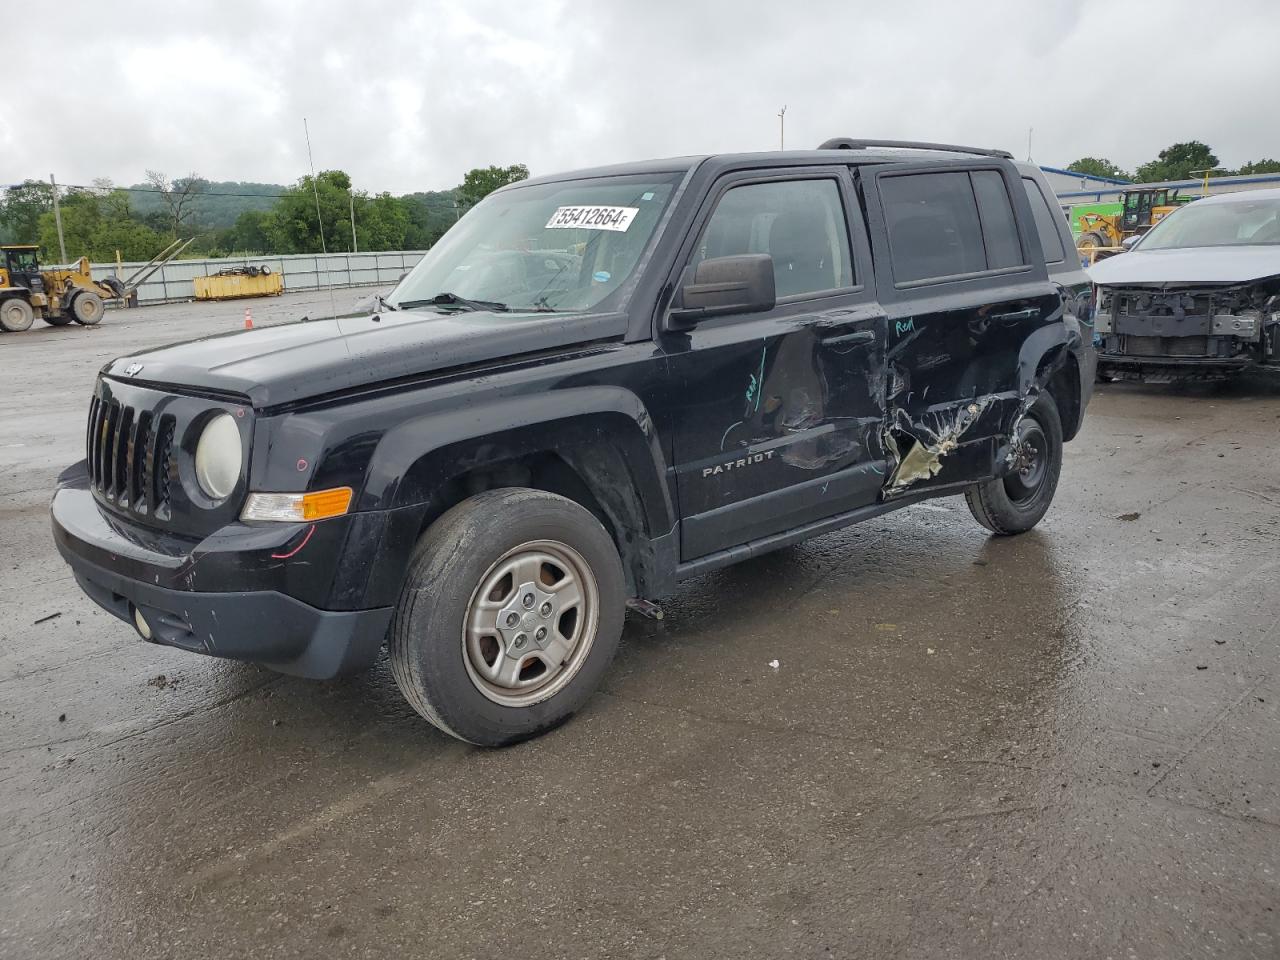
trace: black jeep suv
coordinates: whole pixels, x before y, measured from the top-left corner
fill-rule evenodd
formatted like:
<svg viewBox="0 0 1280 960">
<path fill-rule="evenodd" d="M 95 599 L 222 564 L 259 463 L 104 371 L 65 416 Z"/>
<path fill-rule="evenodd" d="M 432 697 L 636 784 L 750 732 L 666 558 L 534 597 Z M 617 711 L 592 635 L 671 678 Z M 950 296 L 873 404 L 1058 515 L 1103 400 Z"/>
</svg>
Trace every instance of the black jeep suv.
<svg viewBox="0 0 1280 960">
<path fill-rule="evenodd" d="M 51 505 L 55 541 L 87 595 L 152 641 L 322 679 L 372 665 L 386 641 L 395 678 L 414 707 L 441 730 L 477 744 L 509 743 L 552 727 L 585 702 L 615 654 L 628 601 L 661 598 L 681 579 L 929 498 L 964 493 L 976 519 L 996 534 L 1015 534 L 1035 526 L 1054 497 L 1064 444 L 1078 432 L 1094 378 L 1089 286 L 1041 173 L 999 151 L 839 139 L 813 151 L 663 159 L 529 180 L 495 192 L 467 214 L 373 312 L 258 329 L 119 358 L 101 370 L 89 411 L 85 461 L 65 471 Z"/>
</svg>

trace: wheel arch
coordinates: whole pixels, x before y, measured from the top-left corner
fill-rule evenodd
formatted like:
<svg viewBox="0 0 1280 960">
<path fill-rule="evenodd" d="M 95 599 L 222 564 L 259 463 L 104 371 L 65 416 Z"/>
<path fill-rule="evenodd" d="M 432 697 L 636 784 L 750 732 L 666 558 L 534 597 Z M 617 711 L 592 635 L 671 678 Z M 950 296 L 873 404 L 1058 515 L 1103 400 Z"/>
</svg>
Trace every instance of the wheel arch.
<svg viewBox="0 0 1280 960">
<path fill-rule="evenodd" d="M 448 508 L 490 488 L 523 486 L 563 495 L 591 511 L 611 535 L 619 551 L 633 596 L 654 596 L 673 574 L 674 559 L 666 556 L 665 544 L 674 543 L 675 512 L 666 476 L 665 459 L 645 407 L 635 395 L 619 388 L 589 387 L 553 391 L 533 397 L 524 396 L 464 409 L 458 416 L 428 414 L 393 427 L 381 439 L 371 457 L 358 509 L 383 510 L 405 529 L 386 530 L 368 581 L 369 602 L 377 604 L 398 593 L 412 545 Z"/>
<path fill-rule="evenodd" d="M 1020 351 L 1018 367 L 1018 387 L 1020 395 L 1024 397 L 1046 389 L 1055 400 L 1062 424 L 1064 441 L 1073 439 L 1080 427 L 1082 398 L 1079 363 L 1075 354 L 1081 347 L 1082 339 L 1078 330 L 1061 323 L 1040 328 L 1025 340 Z"/>
</svg>

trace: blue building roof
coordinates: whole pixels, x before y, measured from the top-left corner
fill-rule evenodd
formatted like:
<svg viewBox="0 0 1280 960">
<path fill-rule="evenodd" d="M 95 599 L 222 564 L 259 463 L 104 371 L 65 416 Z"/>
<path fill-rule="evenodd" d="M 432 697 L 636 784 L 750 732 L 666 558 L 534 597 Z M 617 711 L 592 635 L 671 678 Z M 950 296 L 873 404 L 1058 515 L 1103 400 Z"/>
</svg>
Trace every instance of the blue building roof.
<svg viewBox="0 0 1280 960">
<path fill-rule="evenodd" d="M 1040 169 L 1045 172 L 1112 185 L 1126 185 L 1133 182 L 1127 179 L 1108 177 L 1083 173 L 1071 170 L 1041 165 Z"/>
</svg>

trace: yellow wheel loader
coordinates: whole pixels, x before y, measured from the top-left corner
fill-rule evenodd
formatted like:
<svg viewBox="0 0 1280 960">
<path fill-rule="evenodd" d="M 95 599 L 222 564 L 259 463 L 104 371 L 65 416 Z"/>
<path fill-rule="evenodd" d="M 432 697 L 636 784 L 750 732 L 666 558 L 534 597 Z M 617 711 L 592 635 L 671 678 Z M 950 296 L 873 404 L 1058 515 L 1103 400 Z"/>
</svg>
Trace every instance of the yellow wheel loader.
<svg viewBox="0 0 1280 960">
<path fill-rule="evenodd" d="M 0 331 L 25 332 L 38 317 L 54 327 L 74 322 L 87 326 L 96 325 L 103 318 L 106 300 L 129 300 L 141 283 L 162 265 L 182 251 L 192 240 L 173 243 L 126 280 L 110 276 L 98 281 L 92 278 L 88 257 L 82 257 L 69 267 L 41 268 L 38 257 L 38 247 L 34 245 L 0 245 Z"/>
<path fill-rule="evenodd" d="M 1080 230 L 1077 247 L 1081 252 L 1088 253 L 1100 248 L 1120 248 L 1125 238 L 1146 232 L 1167 215 L 1194 198 L 1179 198 L 1177 188 L 1139 188 L 1124 191 L 1122 195 L 1122 211 L 1117 214 L 1084 213 L 1078 219 Z"/>
</svg>

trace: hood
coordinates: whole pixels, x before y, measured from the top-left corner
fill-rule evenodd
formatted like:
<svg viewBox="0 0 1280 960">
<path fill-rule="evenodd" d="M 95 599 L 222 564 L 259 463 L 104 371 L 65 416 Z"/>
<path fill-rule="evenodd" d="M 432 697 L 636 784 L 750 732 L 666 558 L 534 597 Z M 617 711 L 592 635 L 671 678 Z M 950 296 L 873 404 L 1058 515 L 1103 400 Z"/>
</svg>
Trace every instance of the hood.
<svg viewBox="0 0 1280 960">
<path fill-rule="evenodd" d="M 1114 286 L 1135 284 L 1162 287 L 1178 285 L 1223 284 L 1237 284 L 1263 280 L 1280 275 L 1280 245 L 1242 245 L 1143 251 L 1140 243 L 1136 250 L 1099 261 L 1087 270 L 1095 284 Z"/>
<path fill-rule="evenodd" d="M 160 387 L 184 387 L 248 397 L 255 409 L 274 406 L 387 381 L 433 373 L 507 357 L 568 347 L 623 335 L 626 318 L 617 314 L 593 315 L 498 314 L 481 311 L 448 313 L 411 310 L 275 325 L 176 344 L 116 359 L 104 368 L 104 374 L 123 381 Z"/>
</svg>

